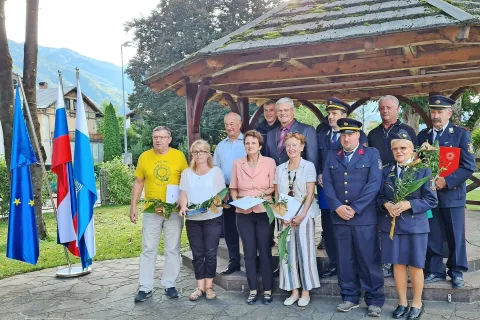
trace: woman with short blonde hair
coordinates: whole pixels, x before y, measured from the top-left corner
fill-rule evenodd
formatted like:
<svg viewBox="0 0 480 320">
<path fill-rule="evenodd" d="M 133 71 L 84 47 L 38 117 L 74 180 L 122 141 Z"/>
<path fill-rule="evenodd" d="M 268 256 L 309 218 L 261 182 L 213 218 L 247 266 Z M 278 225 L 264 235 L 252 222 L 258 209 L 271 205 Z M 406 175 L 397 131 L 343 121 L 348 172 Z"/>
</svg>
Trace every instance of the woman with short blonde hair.
<svg viewBox="0 0 480 320">
<path fill-rule="evenodd" d="M 215 196 L 226 187 L 223 173 L 219 167 L 214 166 L 209 144 L 204 140 L 196 140 L 192 145 L 190 149 L 191 160 L 190 167 L 182 172 L 180 183 L 180 188 L 181 192 L 179 202 L 181 216 L 186 216 L 186 221 L 185 225 L 193 257 L 193 265 L 197 282 L 197 288 L 190 294 L 189 299 L 195 301 L 205 295 L 207 299 L 212 299 L 216 298 L 216 293 L 213 289 L 213 278 L 215 277 L 217 264 L 217 252 L 222 226 L 222 208 L 218 208 L 218 213 L 209 211 L 189 216 L 189 211 L 188 206 L 191 204 L 201 204 Z"/>
</svg>

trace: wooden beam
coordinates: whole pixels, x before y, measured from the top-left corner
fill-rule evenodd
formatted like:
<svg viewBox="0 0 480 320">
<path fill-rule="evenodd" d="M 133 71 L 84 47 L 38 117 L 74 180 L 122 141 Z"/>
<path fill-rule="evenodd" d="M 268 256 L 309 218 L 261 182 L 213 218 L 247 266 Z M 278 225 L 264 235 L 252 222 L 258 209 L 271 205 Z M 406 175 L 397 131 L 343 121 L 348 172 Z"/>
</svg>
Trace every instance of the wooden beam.
<svg viewBox="0 0 480 320">
<path fill-rule="evenodd" d="M 312 103 L 310 101 L 306 100 L 299 100 L 299 102 L 311 111 L 317 118 L 321 123 L 324 117 L 320 110 Z"/>
<path fill-rule="evenodd" d="M 430 117 L 428 115 L 422 108 L 421 106 L 414 101 L 404 96 L 400 95 L 396 95 L 396 96 L 401 102 L 405 103 L 410 106 L 414 109 L 416 113 L 418 113 L 423 120 L 427 125 L 428 127 L 432 127 L 432 122 Z"/>
<path fill-rule="evenodd" d="M 200 127 L 198 123 L 196 128 L 194 122 L 195 101 L 196 95 L 197 97 L 198 85 L 195 83 L 189 83 L 189 81 L 186 85 L 186 111 L 187 133 L 187 140 L 190 147 L 192 143 L 200 138 Z"/>
<path fill-rule="evenodd" d="M 404 46 L 406 47 L 402 47 L 403 54 L 408 58 L 412 58 L 410 59 L 416 58 L 417 54 L 417 49 L 415 47 L 411 46 Z"/>
<path fill-rule="evenodd" d="M 252 116 L 249 121 L 249 125 L 252 129 L 257 127 L 258 123 L 258 120 L 263 113 L 264 107 L 263 109 L 263 105 L 256 110 Z M 266 143 L 266 141 L 264 141 L 264 146 Z"/>
<path fill-rule="evenodd" d="M 358 107 L 362 106 L 362 105 L 370 100 L 370 97 L 365 97 L 360 99 L 353 104 L 352 104 L 348 114 L 350 114 L 355 111 Z"/>
<path fill-rule="evenodd" d="M 226 101 L 230 108 L 232 112 L 234 112 L 240 115 L 241 115 L 239 108 L 237 104 L 231 95 L 227 93 L 222 93 L 222 95 L 225 101 Z"/>
<path fill-rule="evenodd" d="M 415 87 L 411 86 L 391 88 L 360 90 L 334 91 L 327 91 L 298 94 L 293 94 L 289 95 L 292 99 L 316 101 L 324 100 L 331 96 L 337 95 L 342 97 L 345 100 L 352 100 L 371 97 L 379 97 L 385 95 L 422 95 L 427 94 L 432 91 L 439 91 L 437 92 L 453 90 L 459 87 L 466 86 L 476 86 L 480 85 L 480 79 L 476 79 L 476 81 L 468 80 L 426 84 L 420 87 Z M 284 97 L 286 94 L 272 94 L 268 97 L 274 99 Z M 257 98 L 259 97 L 251 95 L 252 98 Z"/>
<path fill-rule="evenodd" d="M 243 98 L 238 98 L 237 102 L 239 111 L 240 111 L 240 115 L 242 119 L 242 132 L 246 132 L 246 131 L 250 130 L 250 126 L 249 119 L 250 121 L 249 110 L 249 99 L 245 97 L 241 97 Z"/>
<path fill-rule="evenodd" d="M 364 38 L 353 39 L 309 45 L 295 46 L 288 48 L 280 48 L 268 49 L 244 55 L 236 59 L 234 59 L 222 69 L 210 75 L 213 77 L 230 72 L 252 64 L 257 64 L 268 63 L 274 61 L 279 61 L 284 57 L 289 57 L 295 59 L 301 59 L 321 57 L 335 55 L 341 55 L 366 51 L 366 47 L 369 48 L 373 46 L 378 49 L 383 49 L 400 48 L 407 45 L 415 46 L 438 43 L 453 43 L 460 29 L 459 27 L 450 27 L 441 30 L 437 29 L 422 31 L 409 32 L 380 36 L 371 39 L 366 43 Z"/>
<path fill-rule="evenodd" d="M 466 42 L 469 38 L 471 27 L 469 26 L 463 26 L 459 32 L 457 38 L 455 39 L 459 42 Z"/>
<path fill-rule="evenodd" d="M 291 65 L 297 68 L 298 69 L 309 69 L 310 67 L 310 66 L 296 59 L 290 59 L 286 62 Z"/>
<path fill-rule="evenodd" d="M 352 90 L 364 88 L 389 87 L 393 86 L 428 83 L 435 82 L 443 82 L 465 80 L 470 79 L 474 82 L 480 79 L 480 69 L 473 69 L 475 70 L 452 72 L 448 72 L 420 75 L 405 76 L 394 78 L 380 78 L 369 80 L 364 79 L 355 81 L 341 82 L 318 84 L 300 84 L 297 86 L 278 86 L 266 88 L 261 87 L 254 89 L 240 89 L 239 93 L 243 96 L 253 95 L 258 96 L 268 96 L 272 94 L 287 94 L 296 93 L 294 94 L 322 91 L 335 90 Z"/>
<path fill-rule="evenodd" d="M 281 68 L 260 68 L 253 70 L 239 70 L 217 77 L 212 80 L 212 84 L 232 84 L 245 83 L 268 82 L 285 81 L 291 79 L 308 79 L 322 77 L 340 76 L 370 73 L 402 70 L 414 68 L 422 68 L 443 65 L 449 65 L 460 64 L 468 62 L 480 61 L 480 47 L 463 47 L 458 49 L 419 53 L 417 57 L 413 59 L 402 56 L 388 56 L 375 58 L 351 60 L 331 62 L 314 64 L 310 69 L 300 70 L 293 67 Z"/>
<path fill-rule="evenodd" d="M 466 87 L 461 87 L 456 90 L 455 91 L 455 92 L 451 94 L 450 98 L 455 101 L 459 99 L 461 95 L 463 95 L 464 92 L 470 89 L 471 90 L 475 92 L 476 94 L 480 93 L 477 91 L 477 87 L 471 86 L 464 86 Z"/>
</svg>

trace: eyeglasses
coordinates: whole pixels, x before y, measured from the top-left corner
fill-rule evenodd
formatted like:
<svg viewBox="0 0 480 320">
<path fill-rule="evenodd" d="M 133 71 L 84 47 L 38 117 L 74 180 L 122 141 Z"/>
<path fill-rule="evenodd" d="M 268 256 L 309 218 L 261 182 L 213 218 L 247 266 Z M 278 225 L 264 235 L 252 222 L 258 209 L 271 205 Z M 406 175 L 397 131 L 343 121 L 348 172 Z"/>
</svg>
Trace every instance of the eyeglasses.
<svg viewBox="0 0 480 320">
<path fill-rule="evenodd" d="M 152 138 L 155 140 L 165 140 L 171 137 L 167 136 L 157 136 Z"/>
<path fill-rule="evenodd" d="M 206 155 L 210 153 L 206 151 L 193 151 L 191 154 L 194 156 Z"/>
</svg>

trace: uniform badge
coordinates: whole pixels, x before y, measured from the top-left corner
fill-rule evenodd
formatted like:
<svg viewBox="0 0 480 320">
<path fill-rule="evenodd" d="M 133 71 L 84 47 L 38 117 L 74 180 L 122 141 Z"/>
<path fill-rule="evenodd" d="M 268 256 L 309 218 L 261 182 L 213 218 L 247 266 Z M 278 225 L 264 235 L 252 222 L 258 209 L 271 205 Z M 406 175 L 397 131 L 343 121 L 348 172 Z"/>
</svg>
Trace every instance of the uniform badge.
<svg viewBox="0 0 480 320">
<path fill-rule="evenodd" d="M 449 132 L 450 134 L 454 133 L 454 129 L 453 128 L 449 128 Z"/>
<path fill-rule="evenodd" d="M 468 152 L 472 154 L 476 153 L 474 152 L 474 148 L 472 143 L 468 143 Z"/>
<path fill-rule="evenodd" d="M 378 159 L 378 166 L 379 170 L 382 170 L 383 167 L 381 159 Z"/>
<path fill-rule="evenodd" d="M 436 100 L 435 103 L 436 105 L 437 103 L 437 105 L 441 103 L 441 101 L 440 100 Z"/>
<path fill-rule="evenodd" d="M 363 144 L 364 147 L 368 147 L 368 143 L 366 142 L 364 143 Z"/>
<path fill-rule="evenodd" d="M 348 126 L 349 124 L 346 122 L 344 122 L 344 126 Z"/>
<path fill-rule="evenodd" d="M 431 134 L 432 133 L 432 129 L 431 128 L 428 130 L 428 134 Z"/>
</svg>

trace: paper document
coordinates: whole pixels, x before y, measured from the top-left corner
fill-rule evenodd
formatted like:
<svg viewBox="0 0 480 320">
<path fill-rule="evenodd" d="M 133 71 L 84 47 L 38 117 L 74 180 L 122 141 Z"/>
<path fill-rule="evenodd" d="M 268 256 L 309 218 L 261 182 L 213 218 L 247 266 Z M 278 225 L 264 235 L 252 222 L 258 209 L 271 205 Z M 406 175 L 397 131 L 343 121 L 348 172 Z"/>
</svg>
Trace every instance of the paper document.
<svg viewBox="0 0 480 320">
<path fill-rule="evenodd" d="M 178 185 L 167 185 L 166 198 L 166 203 L 168 203 L 172 204 L 177 202 L 180 196 L 180 191 L 181 191 Z"/>
<path fill-rule="evenodd" d="M 189 211 L 187 212 L 186 216 L 190 216 L 198 214 L 206 213 L 207 211 L 207 209 L 201 208 L 201 209 Z"/>
<path fill-rule="evenodd" d="M 250 197 L 243 197 L 243 198 L 230 202 L 229 204 L 239 208 L 243 210 L 247 210 L 255 206 L 264 202 L 265 200 L 260 198 Z"/>
<path fill-rule="evenodd" d="M 280 196 L 279 202 L 283 200 L 287 200 L 287 211 L 285 215 L 283 217 L 279 215 L 274 212 L 275 216 L 276 217 L 284 220 L 289 221 L 293 218 L 300 207 L 301 203 L 293 197 L 286 195 L 282 193 Z"/>
</svg>

